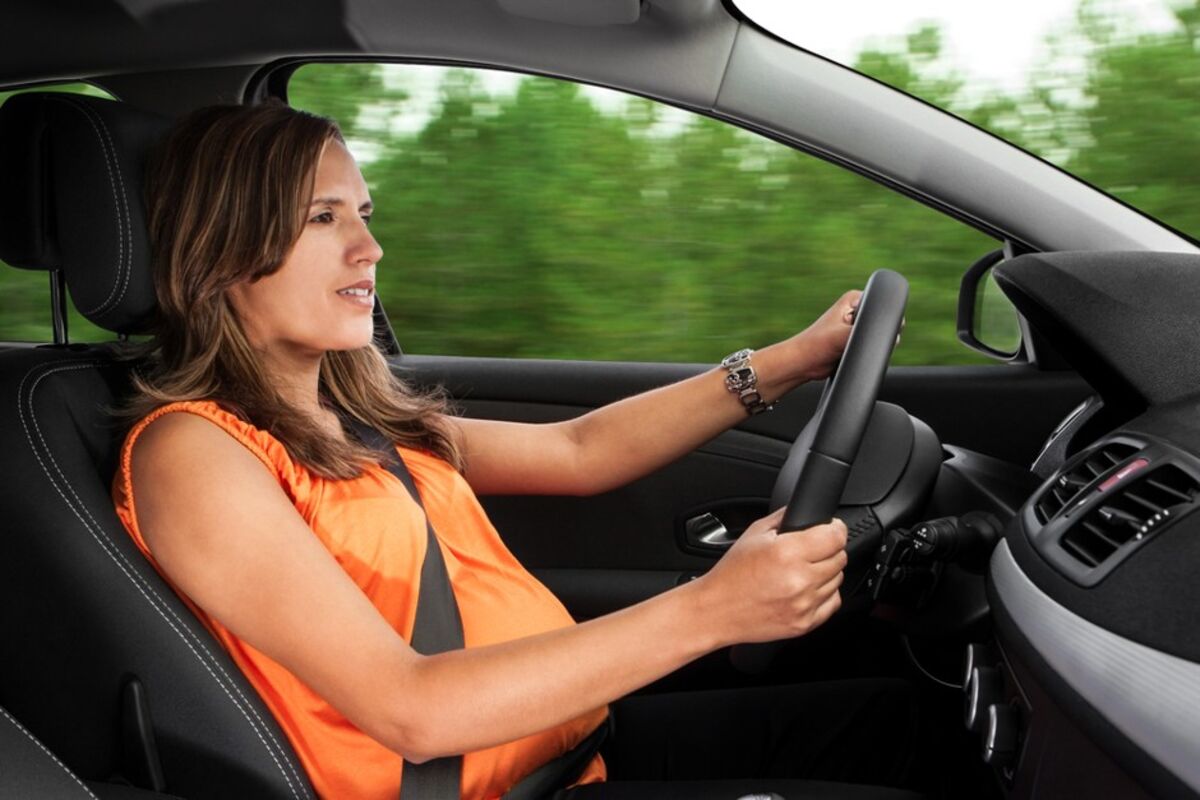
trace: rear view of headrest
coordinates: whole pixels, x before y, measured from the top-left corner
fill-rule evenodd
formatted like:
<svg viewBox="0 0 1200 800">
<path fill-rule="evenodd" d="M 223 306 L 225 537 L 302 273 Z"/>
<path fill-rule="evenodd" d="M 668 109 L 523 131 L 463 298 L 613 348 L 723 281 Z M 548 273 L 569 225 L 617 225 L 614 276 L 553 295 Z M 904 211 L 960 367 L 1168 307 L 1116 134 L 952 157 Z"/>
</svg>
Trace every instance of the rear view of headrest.
<svg viewBox="0 0 1200 800">
<path fill-rule="evenodd" d="M 139 333 L 151 315 L 156 303 L 151 271 L 150 252 L 143 195 L 143 168 L 147 152 L 169 127 L 169 121 L 110 100 L 62 93 L 34 92 L 11 97 L 0 109 L 0 259 L 24 269 L 62 269 L 71 297 L 79 311 L 97 326 L 119 333 Z"/>
</svg>

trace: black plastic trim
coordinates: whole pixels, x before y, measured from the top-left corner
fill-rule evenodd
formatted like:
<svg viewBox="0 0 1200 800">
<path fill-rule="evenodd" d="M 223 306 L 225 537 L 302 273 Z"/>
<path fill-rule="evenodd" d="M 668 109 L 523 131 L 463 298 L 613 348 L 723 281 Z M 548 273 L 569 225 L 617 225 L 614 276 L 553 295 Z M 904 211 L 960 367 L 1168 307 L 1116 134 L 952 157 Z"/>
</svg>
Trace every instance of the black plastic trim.
<svg viewBox="0 0 1200 800">
<path fill-rule="evenodd" d="M 1062 540 L 1091 513 L 1121 492 L 1154 475 L 1159 468 L 1171 465 L 1181 470 L 1200 483 L 1200 461 L 1170 445 L 1144 437 L 1113 435 L 1095 444 L 1074 457 L 1040 486 L 1022 512 L 1024 529 L 1035 550 L 1061 574 L 1080 586 L 1095 587 L 1137 552 L 1182 519 L 1187 512 L 1138 534 L 1122 544 L 1098 565 L 1091 567 L 1069 553 Z M 1052 488 L 1059 476 L 1070 472 L 1096 453 L 1114 444 L 1134 447 L 1135 451 L 1081 487 L 1067 506 L 1063 507 L 1043 524 L 1037 515 L 1037 504 Z M 1104 492 L 1098 487 L 1135 459 L 1145 459 L 1150 463 Z"/>
<path fill-rule="evenodd" d="M 975 319 L 979 296 L 979 283 L 991 268 L 1006 258 L 1006 247 L 988 252 L 972 264 L 964 274 L 961 281 L 957 309 L 957 336 L 960 341 L 970 348 L 990 357 L 1006 362 L 1021 360 L 1025 353 L 1024 336 L 1014 352 L 1008 353 L 992 347 L 979 340 L 975 334 Z"/>
</svg>

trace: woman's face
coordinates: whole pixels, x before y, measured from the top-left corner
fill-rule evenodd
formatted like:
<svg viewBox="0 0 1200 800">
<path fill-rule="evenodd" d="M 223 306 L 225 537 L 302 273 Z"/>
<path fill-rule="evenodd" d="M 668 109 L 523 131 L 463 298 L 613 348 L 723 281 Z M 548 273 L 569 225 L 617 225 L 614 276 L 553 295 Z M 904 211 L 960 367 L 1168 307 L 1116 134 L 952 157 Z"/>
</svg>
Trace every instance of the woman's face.
<svg viewBox="0 0 1200 800">
<path fill-rule="evenodd" d="M 310 358 L 331 350 L 345 350 L 363 347 L 372 341 L 375 268 L 383 253 L 366 226 L 373 208 L 368 191 L 358 167 L 343 143 L 332 138 L 325 146 L 317 166 L 312 201 L 307 211 L 301 234 L 280 268 L 269 276 L 232 286 L 229 295 L 251 345 L 273 356 Z"/>
</svg>

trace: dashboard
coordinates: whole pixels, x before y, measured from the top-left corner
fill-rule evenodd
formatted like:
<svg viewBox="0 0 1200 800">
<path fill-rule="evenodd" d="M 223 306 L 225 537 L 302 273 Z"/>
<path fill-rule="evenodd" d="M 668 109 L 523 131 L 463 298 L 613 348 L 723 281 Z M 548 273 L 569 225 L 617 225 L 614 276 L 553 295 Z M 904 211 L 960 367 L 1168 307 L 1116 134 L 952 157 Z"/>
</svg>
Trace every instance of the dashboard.
<svg viewBox="0 0 1200 800">
<path fill-rule="evenodd" d="M 995 627 L 994 640 L 969 646 L 964 678 L 966 724 L 981 735 L 982 751 L 1012 797 L 1060 797 L 1068 793 L 1123 798 L 1200 796 L 1200 586 L 1200 513 L 1200 358 L 1200 328 L 1194 310 L 1200 307 L 1200 257 L 1176 254 L 1116 253 L 1058 253 L 1023 256 L 996 267 L 995 279 L 1025 317 L 1099 393 L 1057 429 L 1037 468 L 1046 478 L 1006 526 L 987 567 L 986 586 Z"/>
</svg>

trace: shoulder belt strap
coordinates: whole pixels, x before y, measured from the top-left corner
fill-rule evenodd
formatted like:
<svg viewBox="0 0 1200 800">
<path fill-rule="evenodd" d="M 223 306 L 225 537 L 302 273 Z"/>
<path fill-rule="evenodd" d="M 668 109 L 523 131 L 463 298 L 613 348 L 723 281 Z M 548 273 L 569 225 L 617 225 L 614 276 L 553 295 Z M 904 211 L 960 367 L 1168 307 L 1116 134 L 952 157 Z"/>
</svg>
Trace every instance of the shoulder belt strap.
<svg viewBox="0 0 1200 800">
<path fill-rule="evenodd" d="M 428 655 L 464 648 L 464 641 L 461 617 L 434 529 L 426 512 L 427 548 L 421 571 L 419 593 L 411 645 L 417 652 Z M 446 800 L 460 797 L 462 759 L 461 755 L 438 758 L 419 764 L 405 762 L 399 800 Z M 393 456 L 384 466 L 400 480 L 414 500 L 424 510 L 424 506 L 414 481 L 403 460 L 393 444 L 380 432 L 356 420 L 350 420 L 354 431 L 365 445 Z"/>
<path fill-rule="evenodd" d="M 432 654 L 464 647 L 461 618 L 433 527 L 426 513 L 427 531 L 427 549 L 422 568 L 412 647 L 422 654 Z M 505 800 L 532 800 L 547 797 L 556 790 L 576 780 L 594 757 L 610 730 L 610 717 L 573 749 L 543 765 L 517 784 L 504 796 Z M 400 800 L 446 800 L 460 796 L 462 756 L 451 756 L 431 760 L 422 764 L 405 763 Z M 357 437 L 368 447 L 393 456 L 385 465 L 402 483 L 424 512 L 423 503 L 412 477 L 395 446 L 381 432 L 352 418 L 349 423 Z"/>
</svg>

